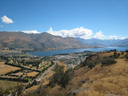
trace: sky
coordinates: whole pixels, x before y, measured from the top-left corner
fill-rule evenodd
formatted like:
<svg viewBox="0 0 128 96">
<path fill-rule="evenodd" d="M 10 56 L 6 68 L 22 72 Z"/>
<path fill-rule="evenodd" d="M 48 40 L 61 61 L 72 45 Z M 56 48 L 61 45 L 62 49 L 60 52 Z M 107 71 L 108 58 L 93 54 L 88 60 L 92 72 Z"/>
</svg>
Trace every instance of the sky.
<svg viewBox="0 0 128 96">
<path fill-rule="evenodd" d="M 22 31 L 22 32 L 30 34 L 30 33 L 39 34 L 45 32 L 47 32 L 54 35 L 65 37 L 71 37 L 87 39 L 93 38 L 102 39 L 123 39 L 128 38 L 128 0 L 0 0 L 0 31 Z"/>
</svg>

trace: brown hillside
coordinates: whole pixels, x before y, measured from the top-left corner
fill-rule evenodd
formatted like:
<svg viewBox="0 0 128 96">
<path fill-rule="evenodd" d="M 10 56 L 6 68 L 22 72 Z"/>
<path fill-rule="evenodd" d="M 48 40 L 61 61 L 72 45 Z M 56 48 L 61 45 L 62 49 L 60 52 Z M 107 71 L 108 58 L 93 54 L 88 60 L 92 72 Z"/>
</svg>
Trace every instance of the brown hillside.
<svg viewBox="0 0 128 96">
<path fill-rule="evenodd" d="M 72 38 L 63 38 L 58 36 L 54 36 L 50 34 L 45 32 L 40 34 L 28 34 L 21 32 L 0 32 L 0 46 L 4 47 L 13 48 L 32 48 L 38 50 L 46 50 L 57 49 L 72 48 L 81 48 L 86 46 L 77 40 L 78 39 Z"/>
<path fill-rule="evenodd" d="M 37 96 L 41 96 L 45 94 L 47 96 L 128 96 L 128 60 L 124 57 L 126 53 L 125 53 L 122 55 L 121 52 L 116 52 L 121 54 L 118 58 L 115 59 L 116 63 L 117 64 L 114 64 L 102 66 L 102 64 L 101 62 L 96 65 L 96 66 L 91 69 L 86 66 L 82 67 L 78 66 L 74 69 L 75 71 L 74 76 L 72 80 L 70 80 L 69 84 L 65 87 L 67 88 L 63 88 L 57 85 L 55 87 L 39 88 L 36 94 Z M 100 52 L 92 55 L 92 59 L 96 58 L 95 57 L 95 56 L 99 56 L 101 60 L 105 57 L 103 56 L 110 56 L 114 54 L 114 52 Z M 39 89 L 41 93 L 38 93 Z M 45 90 L 45 93 L 43 93 L 43 90 Z M 34 95 L 35 93 L 36 92 L 32 93 Z"/>
</svg>

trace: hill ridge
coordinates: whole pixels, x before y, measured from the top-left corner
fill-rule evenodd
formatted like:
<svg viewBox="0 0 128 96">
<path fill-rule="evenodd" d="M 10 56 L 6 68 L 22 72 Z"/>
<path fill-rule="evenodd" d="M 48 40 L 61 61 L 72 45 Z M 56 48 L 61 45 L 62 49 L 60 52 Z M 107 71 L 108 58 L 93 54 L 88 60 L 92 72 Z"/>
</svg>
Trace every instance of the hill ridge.
<svg viewBox="0 0 128 96">
<path fill-rule="evenodd" d="M 19 32 L 13 32 L 1 31 L 0 34 L 0 47 L 3 48 L 5 47 L 10 48 L 25 48 L 37 50 L 47 50 L 58 49 L 73 48 L 81 48 L 86 47 L 86 46 L 76 39 L 71 37 L 63 38 L 59 36 L 55 36 L 50 34 L 46 32 L 44 32 L 40 34 L 29 34 L 18 31 Z"/>
</svg>

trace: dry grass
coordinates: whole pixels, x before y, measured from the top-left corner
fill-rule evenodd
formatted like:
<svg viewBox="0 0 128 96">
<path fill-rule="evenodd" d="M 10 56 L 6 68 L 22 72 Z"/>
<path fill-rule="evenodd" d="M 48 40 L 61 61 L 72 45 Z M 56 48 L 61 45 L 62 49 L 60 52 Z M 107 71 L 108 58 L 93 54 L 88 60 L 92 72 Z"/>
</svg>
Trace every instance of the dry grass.
<svg viewBox="0 0 128 96">
<path fill-rule="evenodd" d="M 5 74 L 11 71 L 15 71 L 16 70 L 21 68 L 10 66 L 11 65 L 7 65 L 3 64 L 6 62 L 0 62 L 0 75 Z"/>
<path fill-rule="evenodd" d="M 39 85 L 34 85 L 36 86 L 33 86 L 25 90 L 24 94 L 30 93 L 38 89 Z"/>
<path fill-rule="evenodd" d="M 44 76 L 44 77 L 40 82 L 42 83 L 39 85 L 36 85 L 31 87 L 25 90 L 27 91 L 25 93 L 34 91 L 34 90 L 38 89 L 40 85 L 42 86 L 49 84 L 50 77 L 52 77 L 54 73 L 55 72 L 51 70 L 48 74 Z M 61 66 L 65 66 L 64 67 L 65 72 L 67 69 L 67 65 L 62 62 L 58 61 L 57 60 L 57 64 Z M 45 73 L 47 70 L 44 72 Z M 55 89 L 56 89 L 56 88 L 55 87 Z M 50 94 L 51 94 L 51 93 L 50 92 Z"/>
<path fill-rule="evenodd" d="M 36 85 L 31 87 L 27 89 L 26 89 L 25 93 L 28 93 L 33 92 L 33 91 L 38 89 L 40 85 L 42 86 L 49 84 L 49 79 L 54 73 L 55 72 L 51 71 L 45 76 L 44 77 L 40 82 L 42 83 L 39 85 Z"/>
<path fill-rule="evenodd" d="M 92 69 L 87 68 L 89 67 L 78 67 L 75 71 L 74 77 L 73 78 L 70 82 L 66 87 L 65 89 L 57 85 L 53 88 L 47 88 L 47 93 L 49 93 L 45 96 L 64 96 L 65 93 L 72 93 L 72 90 L 82 89 L 89 88 L 89 90 L 84 90 L 74 94 L 75 95 L 73 96 L 128 96 L 128 62 L 125 58 L 121 58 L 126 54 L 122 55 L 121 52 L 117 52 L 117 54 L 120 53 L 120 56 L 117 60 L 116 58 L 117 63 L 112 65 L 106 66 L 101 66 L 101 62 Z M 109 56 L 114 54 L 114 52 L 108 53 L 102 52 L 104 53 L 98 53 L 100 57 Z M 47 79 L 43 79 L 42 84 L 43 85 L 48 84 L 48 82 L 46 82 L 50 76 L 52 76 L 52 73 L 50 73 L 51 75 L 47 77 Z M 57 63 L 60 65 L 63 65 L 63 63 L 58 61 Z M 65 67 L 67 66 L 65 65 L 64 65 Z M 34 87 L 33 89 L 35 90 Z M 69 94 L 72 95 L 73 95 L 73 94 Z M 65 70 L 67 70 L 66 68 Z"/>
<path fill-rule="evenodd" d="M 109 52 L 111 53 L 104 53 L 103 52 L 102 57 L 107 56 L 114 55 L 114 52 Z"/>
<path fill-rule="evenodd" d="M 37 72 L 31 72 L 26 74 L 28 75 L 26 76 L 32 76 L 33 77 L 39 73 Z"/>
<path fill-rule="evenodd" d="M 19 82 L 8 81 L 4 80 L 0 80 L 0 87 L 2 87 L 5 91 L 5 89 L 15 87 L 18 83 Z"/>
<path fill-rule="evenodd" d="M 83 80 L 87 78 L 88 76 L 89 78 L 89 82 L 84 83 L 86 84 L 81 85 L 82 87 L 80 88 L 84 88 L 89 87 L 89 83 L 90 85 L 90 90 L 88 91 L 84 91 L 76 94 L 79 96 L 85 96 L 83 95 L 90 96 L 128 96 L 128 63 L 124 58 L 122 59 L 116 59 L 117 63 L 115 64 L 114 65 L 101 67 L 100 63 L 99 65 L 98 65 L 87 73 L 88 74 L 83 75 Z M 111 54 L 110 52 L 109 55 Z M 107 55 L 108 57 L 108 54 Z"/>
<path fill-rule="evenodd" d="M 63 62 L 57 61 L 57 64 L 61 66 L 64 66 L 64 70 L 65 72 L 68 68 L 67 69 L 67 64 L 66 64 Z"/>
<path fill-rule="evenodd" d="M 23 72 L 19 72 L 17 73 L 12 73 L 12 75 L 19 75 L 17 76 L 23 75 Z"/>
<path fill-rule="evenodd" d="M 31 87 L 25 90 L 27 91 L 24 93 L 31 92 L 38 89 L 40 85 L 42 86 L 49 84 L 49 80 L 50 78 L 54 73 L 55 72 L 51 70 L 48 74 L 44 76 L 42 80 L 40 82 L 42 83 L 39 85 L 36 85 Z"/>
</svg>

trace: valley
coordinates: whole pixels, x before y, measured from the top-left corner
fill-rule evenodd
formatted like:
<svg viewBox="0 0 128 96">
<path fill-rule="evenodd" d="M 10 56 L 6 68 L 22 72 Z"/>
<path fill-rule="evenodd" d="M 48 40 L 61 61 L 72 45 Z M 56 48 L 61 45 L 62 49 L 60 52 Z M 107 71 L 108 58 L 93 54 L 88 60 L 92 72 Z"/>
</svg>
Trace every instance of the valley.
<svg viewBox="0 0 128 96">
<path fill-rule="evenodd" d="M 24 89 L 26 90 L 32 87 L 36 84 L 40 82 L 45 76 L 46 75 L 50 73 L 56 64 L 59 64 L 64 65 L 60 63 L 64 62 L 65 64 L 65 68 L 68 69 L 73 68 L 78 65 L 85 60 L 88 55 L 92 53 L 93 52 L 83 52 L 79 53 L 65 54 L 61 55 L 63 54 L 57 55 L 44 57 L 42 56 L 36 56 L 25 54 L 26 53 L 16 52 L 17 53 L 13 52 L 7 51 L 6 52 L 2 52 L 0 58 L 0 70 L 1 68 L 0 75 L 0 82 L 4 84 L 0 86 L 3 90 L 4 93 L 9 92 L 14 93 L 17 87 L 22 85 L 23 86 L 24 86 L 22 90 Z M 6 85 L 7 82 L 10 85 Z"/>
<path fill-rule="evenodd" d="M 128 96 L 128 0 L 0 0 L 0 96 Z"/>
<path fill-rule="evenodd" d="M 53 76 L 56 74 L 58 77 L 58 79 L 54 78 L 54 79 L 51 79 L 53 77 L 49 77 L 46 79 L 51 81 L 46 85 L 40 84 L 33 90 L 31 89 L 27 91 L 28 92 L 24 94 L 27 96 L 30 95 L 35 96 L 33 95 L 44 96 L 42 95 L 51 96 L 66 96 L 64 95 L 73 96 L 85 96 L 83 95 L 90 96 L 127 96 L 128 94 L 128 74 L 127 76 L 128 70 L 127 72 L 128 66 L 128 56 L 127 49 L 125 52 L 123 51 L 120 52 L 115 50 L 110 50 L 112 51 L 107 51 L 97 52 L 93 53 L 87 57 L 85 61 L 84 61 L 79 65 L 74 68 L 72 72 L 72 70 L 69 71 L 71 72 L 70 75 L 67 74 L 66 76 L 71 76 L 71 80 L 70 78 L 67 85 L 65 82 L 66 86 L 67 87 L 62 87 L 63 83 L 59 83 L 59 78 L 64 78 L 60 76 L 62 76 L 62 73 L 58 73 L 58 75 L 57 75 L 56 71 L 60 69 L 55 68 L 54 74 Z M 53 86 L 50 82 L 54 82 L 55 83 Z M 65 77 L 65 80 L 67 78 L 68 80 L 68 77 Z M 58 81 L 55 82 L 54 80 L 58 80 Z M 66 69 L 65 72 L 67 72 Z"/>
<path fill-rule="evenodd" d="M 126 43 L 128 39 L 122 40 L 100 40 L 96 39 L 90 40 L 83 40 L 70 37 L 63 38 L 59 36 L 55 36 L 48 33 L 47 32 L 39 34 L 28 34 L 20 32 L 0 32 L 0 47 L 0 95 L 12 95 L 35 96 L 33 95 L 40 96 L 59 96 L 59 95 L 63 96 L 67 95 L 72 96 L 78 96 L 82 95 L 93 96 L 96 94 L 96 96 L 122 95 L 127 96 L 127 91 L 128 87 L 126 83 L 128 82 L 127 73 L 127 68 L 128 48 Z M 119 78 L 123 78 L 118 81 Z"/>
</svg>

